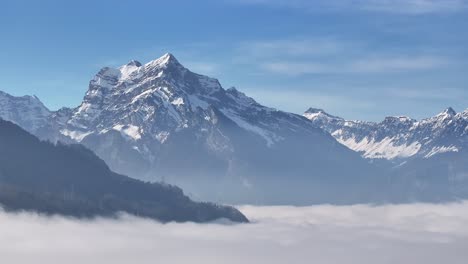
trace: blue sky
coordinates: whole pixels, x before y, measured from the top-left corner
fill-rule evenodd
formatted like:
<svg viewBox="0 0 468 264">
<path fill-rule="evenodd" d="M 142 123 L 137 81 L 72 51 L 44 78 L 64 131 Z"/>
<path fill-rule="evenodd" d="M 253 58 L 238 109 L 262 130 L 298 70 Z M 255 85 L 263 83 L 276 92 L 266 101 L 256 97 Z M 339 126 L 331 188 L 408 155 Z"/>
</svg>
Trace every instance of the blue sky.
<svg viewBox="0 0 468 264">
<path fill-rule="evenodd" d="M 0 61 L 0 89 L 14 95 L 35 94 L 52 110 L 64 106 L 77 106 L 86 92 L 89 81 L 99 69 L 105 66 L 119 66 L 135 58 L 144 63 L 169 52 L 173 53 L 181 63 L 194 71 L 218 78 L 225 88 L 234 86 L 266 105 L 300 114 L 310 106 L 322 108 L 331 113 L 351 119 L 379 120 L 388 115 L 408 115 L 415 118 L 431 116 L 450 106 L 460 111 L 468 107 L 468 0 L 320 0 L 316 1 L 296 0 L 117 1 L 2 1 L 0 12 Z"/>
</svg>

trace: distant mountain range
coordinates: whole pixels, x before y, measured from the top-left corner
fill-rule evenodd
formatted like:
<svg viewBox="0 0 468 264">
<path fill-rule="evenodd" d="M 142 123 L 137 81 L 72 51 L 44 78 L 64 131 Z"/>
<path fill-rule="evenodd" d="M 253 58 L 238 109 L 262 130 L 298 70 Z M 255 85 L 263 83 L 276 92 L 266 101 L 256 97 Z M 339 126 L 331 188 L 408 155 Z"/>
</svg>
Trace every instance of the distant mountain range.
<svg viewBox="0 0 468 264">
<path fill-rule="evenodd" d="M 55 145 L 48 142 L 43 142 L 11 122 L 0 120 L 0 205 L 7 210 L 33 210 L 43 213 L 68 215 L 78 217 L 113 216 L 120 212 L 156 219 L 162 221 L 186 221 L 205 222 L 223 218 L 238 222 L 247 222 L 247 218 L 234 208 L 207 203 L 192 202 L 178 187 L 156 183 L 147 183 L 117 174 L 109 170 L 106 164 L 89 150 L 80 145 Z"/>
<path fill-rule="evenodd" d="M 304 114 L 305 117 L 312 121 L 314 125 L 321 128 L 329 133 L 341 143 L 351 149 L 362 154 L 363 158 L 374 159 L 385 159 L 397 161 L 417 157 L 429 158 L 438 154 L 450 152 L 457 152 L 468 148 L 468 109 L 457 114 L 453 109 L 449 107 L 439 114 L 435 116 L 418 121 L 405 116 L 395 116 L 387 117 L 380 123 L 362 121 L 346 120 L 342 118 L 331 115 L 320 109 L 310 108 Z"/>
<path fill-rule="evenodd" d="M 383 187 L 389 191 L 386 195 L 388 200 L 398 200 L 403 197 L 409 201 L 439 201 L 463 199 L 468 198 L 468 110 L 457 113 L 450 107 L 435 116 L 417 121 L 405 116 L 387 117 L 380 123 L 361 121 L 352 121 L 331 115 L 320 109 L 310 108 L 304 114 L 316 127 L 320 127 L 335 137 L 338 142 L 359 153 L 369 161 L 380 166 L 382 171 L 389 172 L 391 176 Z"/>
<path fill-rule="evenodd" d="M 135 60 L 118 68 L 102 68 L 90 82 L 88 90 L 80 106 L 52 111 L 46 110 L 36 97 L 20 97 L 15 100 L 10 96 L 0 93 L 0 117 L 18 124 L 40 138 L 54 142 L 79 143 L 91 149 L 114 170 L 138 179 L 167 182 L 180 186 L 194 198 L 221 202 L 276 204 L 347 203 L 422 200 L 450 200 L 465 195 L 450 187 L 427 194 L 436 182 L 424 176 L 428 166 L 416 161 L 418 157 L 441 158 L 437 153 L 462 155 L 466 150 L 460 146 L 466 143 L 466 119 L 455 126 L 441 117 L 434 121 L 442 132 L 433 131 L 433 121 L 428 124 L 404 118 L 390 118 L 380 124 L 345 120 L 329 115 L 322 111 L 311 109 L 303 116 L 281 111 L 264 106 L 234 88 L 224 89 L 216 79 L 194 73 L 182 66 L 172 54 L 165 55 L 144 65 Z M 443 169 L 437 170 L 437 177 L 447 179 L 453 176 L 464 180 L 460 173 L 468 173 L 461 164 L 452 165 L 450 160 L 440 162 L 442 168 L 451 167 L 450 173 Z M 404 164 L 392 161 L 409 157 L 414 161 Z M 414 125 L 420 132 L 406 136 L 402 134 L 406 129 L 412 133 Z M 8 109 L 29 114 L 19 117 Z M 35 103 L 24 103 L 25 98 Z M 457 148 L 458 152 L 448 152 Z M 465 133 L 458 133 L 461 128 Z M 361 146 L 368 141 L 368 146 Z"/>
</svg>

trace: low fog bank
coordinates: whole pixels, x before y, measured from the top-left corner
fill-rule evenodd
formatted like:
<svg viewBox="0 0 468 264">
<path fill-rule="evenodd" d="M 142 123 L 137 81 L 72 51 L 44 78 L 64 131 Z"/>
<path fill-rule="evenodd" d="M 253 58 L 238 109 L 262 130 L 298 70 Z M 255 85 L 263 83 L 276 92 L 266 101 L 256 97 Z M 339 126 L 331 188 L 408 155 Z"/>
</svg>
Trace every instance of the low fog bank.
<svg viewBox="0 0 468 264">
<path fill-rule="evenodd" d="M 305 207 L 275 206 L 264 207 L 250 206 L 238 207 L 254 223 L 233 225 L 215 224 L 174 223 L 162 224 L 149 220 L 124 215 L 118 219 L 77 220 L 60 217 L 47 217 L 29 213 L 16 214 L 0 212 L 0 256 L 4 263 L 46 263 L 50 264 L 107 263 L 117 264 L 122 263 L 292 263 L 358 263 L 362 264 L 389 263 L 465 263 L 468 258 L 468 201 L 443 205 L 421 204 L 377 206 L 360 205 L 352 206 L 330 206 L 326 205 Z"/>
</svg>

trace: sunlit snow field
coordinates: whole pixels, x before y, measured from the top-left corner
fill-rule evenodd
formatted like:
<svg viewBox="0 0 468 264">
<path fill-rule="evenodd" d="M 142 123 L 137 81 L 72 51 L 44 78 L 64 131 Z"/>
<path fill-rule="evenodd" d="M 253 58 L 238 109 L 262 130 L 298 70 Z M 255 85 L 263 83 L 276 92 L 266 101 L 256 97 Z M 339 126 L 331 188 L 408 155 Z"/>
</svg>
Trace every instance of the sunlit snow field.
<svg viewBox="0 0 468 264">
<path fill-rule="evenodd" d="M 348 206 L 272 207 L 242 206 L 238 208 L 250 218 L 252 224 L 241 224 L 215 223 L 211 224 L 177 223 L 162 224 L 149 220 L 126 216 L 116 220 L 102 219 L 87 221 L 56 217 L 50 218 L 28 213 L 14 214 L 0 212 L 0 254 L 2 263 L 46 263 L 50 264 L 99 263 L 278 263 L 373 263 L 452 263 L 468 263 L 468 206 L 468 202 L 441 205 L 421 204 L 378 206 L 374 207 L 365 205 Z"/>
</svg>

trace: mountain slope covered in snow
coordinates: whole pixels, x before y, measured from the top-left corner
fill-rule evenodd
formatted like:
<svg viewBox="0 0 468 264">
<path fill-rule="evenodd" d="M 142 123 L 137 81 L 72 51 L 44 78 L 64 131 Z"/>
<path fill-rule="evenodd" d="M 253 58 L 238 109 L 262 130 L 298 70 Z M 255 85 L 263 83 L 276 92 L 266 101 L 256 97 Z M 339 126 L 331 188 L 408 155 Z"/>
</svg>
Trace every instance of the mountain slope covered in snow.
<svg viewBox="0 0 468 264">
<path fill-rule="evenodd" d="M 328 132 L 344 145 L 353 150 L 361 153 L 363 157 L 371 159 L 379 159 L 398 160 L 417 157 L 428 158 L 438 154 L 450 152 L 458 152 L 468 147 L 468 109 L 457 114 L 452 108 L 448 108 L 435 116 L 417 121 L 406 116 L 390 117 L 386 117 L 381 123 L 345 120 L 339 117 L 333 116 L 320 109 L 311 108 L 304 113 L 305 117 L 312 121 L 314 125 L 323 129 Z"/>
</svg>

